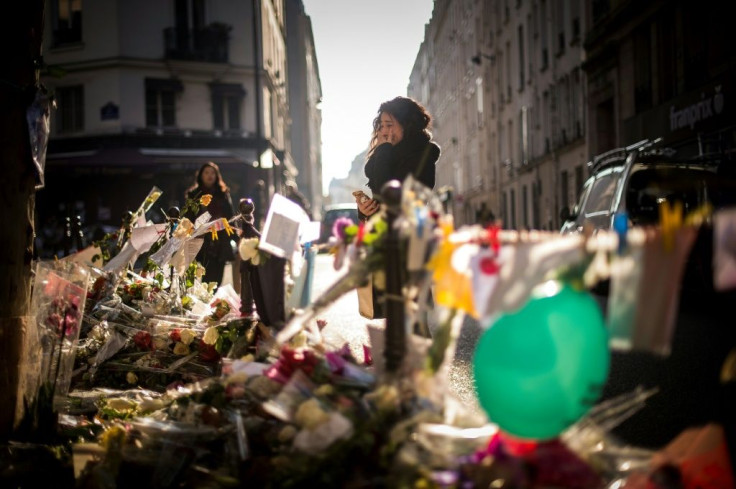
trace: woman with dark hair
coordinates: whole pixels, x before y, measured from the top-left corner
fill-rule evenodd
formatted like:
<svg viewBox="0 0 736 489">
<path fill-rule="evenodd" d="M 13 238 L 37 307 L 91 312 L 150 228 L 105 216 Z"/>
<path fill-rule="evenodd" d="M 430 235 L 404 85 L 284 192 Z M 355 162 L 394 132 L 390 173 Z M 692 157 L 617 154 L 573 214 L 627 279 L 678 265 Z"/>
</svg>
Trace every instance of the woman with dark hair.
<svg viewBox="0 0 736 489">
<path fill-rule="evenodd" d="M 183 216 L 193 221 L 206 211 L 211 215 L 211 220 L 222 218 L 229 219 L 234 215 L 231 197 L 228 186 L 223 181 L 218 165 L 211 161 L 203 164 L 197 172 L 195 184 L 187 190 L 186 199 L 197 199 L 206 194 L 212 195 L 212 201 L 206 206 L 200 206 L 196 214 Z M 205 233 L 203 245 L 196 258 L 205 268 L 206 271 L 202 282 L 222 282 L 225 264 L 234 259 L 233 245 L 230 238 L 224 229 L 217 232 L 217 239 L 213 239 L 211 233 Z"/>
<path fill-rule="evenodd" d="M 435 185 L 435 167 L 440 155 L 440 147 L 431 140 L 431 117 L 428 111 L 419 103 L 411 98 L 399 96 L 380 105 L 377 116 L 373 122 L 373 129 L 364 171 L 368 179 L 367 185 L 373 194 L 373 198 L 369 198 L 360 192 L 355 193 L 360 218 L 364 220 L 379 211 L 380 206 L 380 193 L 384 184 L 392 180 L 404 181 L 409 175 L 432 190 Z M 371 282 L 370 286 L 358 289 L 359 311 L 362 316 L 373 319 L 385 317 L 382 297 L 384 292 L 376 287 L 375 283 Z"/>
<path fill-rule="evenodd" d="M 358 202 L 359 212 L 366 217 L 378 211 L 380 203 L 377 199 L 384 184 L 389 181 L 395 179 L 402 182 L 410 174 L 417 180 L 431 189 L 435 186 L 435 166 L 440 154 L 440 147 L 431 140 L 432 135 L 430 131 L 432 118 L 426 108 L 412 98 L 399 96 L 380 105 L 377 116 L 373 122 L 373 129 L 364 172 L 368 180 L 367 185 L 373 193 L 373 199 L 364 199 Z"/>
</svg>

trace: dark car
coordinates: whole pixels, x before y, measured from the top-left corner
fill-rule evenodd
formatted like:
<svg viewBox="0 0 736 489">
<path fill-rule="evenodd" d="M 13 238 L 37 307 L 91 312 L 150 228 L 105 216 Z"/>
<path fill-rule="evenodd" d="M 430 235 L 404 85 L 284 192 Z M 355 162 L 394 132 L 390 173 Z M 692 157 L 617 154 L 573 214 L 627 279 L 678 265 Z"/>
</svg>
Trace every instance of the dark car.
<svg viewBox="0 0 736 489">
<path fill-rule="evenodd" d="M 326 243 L 332 234 L 332 229 L 335 222 L 338 218 L 344 217 L 353 221 L 353 223 L 357 224 L 359 220 L 358 215 L 357 203 L 342 203 L 325 206 L 321 227 L 319 243 Z"/>
<path fill-rule="evenodd" d="M 736 193 L 736 177 L 732 166 L 736 163 L 732 155 L 722 152 L 704 155 L 682 156 L 675 149 L 657 146 L 657 141 L 642 141 L 630 146 L 610 151 L 596 157 L 588 165 L 592 174 L 584 184 L 578 204 L 570 211 L 563 209 L 561 215 L 564 221 L 561 234 L 580 233 L 587 227 L 593 230 L 612 229 L 615 215 L 625 213 L 631 225 L 653 225 L 659 222 L 659 207 L 664 202 L 681 202 L 685 216 L 707 203 L 719 208 L 734 204 Z"/>
<path fill-rule="evenodd" d="M 718 291 L 713 286 L 713 226 L 706 218 L 691 249 L 679 284 L 664 283 L 654 275 L 648 285 L 654 294 L 658 288 L 675 286 L 678 294 L 678 307 L 669 356 L 638 350 L 612 350 L 610 373 L 601 401 L 631 392 L 639 386 L 658 388 L 658 393 L 646 402 L 645 407 L 613 429 L 613 434 L 626 442 L 640 446 L 661 447 L 670 441 L 685 428 L 708 422 L 722 423 L 733 442 L 736 434 L 736 383 L 719 381 L 722 367 L 729 352 L 736 347 L 736 329 L 723 317 L 729 317 L 736 297 L 736 290 Z M 736 205 L 736 152 L 724 147 L 709 153 L 683 145 L 678 148 L 661 147 L 656 141 L 644 141 L 599 155 L 589 163 L 591 175 L 585 183 L 578 204 L 565 217 L 562 234 L 613 229 L 616 214 L 627 216 L 629 226 L 658 225 L 659 208 L 662 203 L 680 202 L 685 215 L 707 203 L 715 210 Z M 605 282 L 591 290 L 606 311 L 609 290 Z"/>
</svg>

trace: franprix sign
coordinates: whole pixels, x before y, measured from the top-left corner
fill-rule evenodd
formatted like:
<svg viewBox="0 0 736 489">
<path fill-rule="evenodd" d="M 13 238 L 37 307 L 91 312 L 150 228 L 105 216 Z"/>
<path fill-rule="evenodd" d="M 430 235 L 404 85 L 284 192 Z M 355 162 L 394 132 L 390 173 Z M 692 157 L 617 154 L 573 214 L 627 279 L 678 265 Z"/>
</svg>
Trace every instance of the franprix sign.
<svg viewBox="0 0 736 489">
<path fill-rule="evenodd" d="M 687 128 L 694 129 L 696 125 L 700 122 L 721 114 L 725 108 L 725 94 L 722 90 L 722 85 L 718 85 L 713 88 L 713 93 L 701 92 L 701 99 L 694 103 L 681 107 L 674 104 L 670 106 L 669 113 L 670 126 L 669 127 L 671 132 L 681 129 Z"/>
</svg>

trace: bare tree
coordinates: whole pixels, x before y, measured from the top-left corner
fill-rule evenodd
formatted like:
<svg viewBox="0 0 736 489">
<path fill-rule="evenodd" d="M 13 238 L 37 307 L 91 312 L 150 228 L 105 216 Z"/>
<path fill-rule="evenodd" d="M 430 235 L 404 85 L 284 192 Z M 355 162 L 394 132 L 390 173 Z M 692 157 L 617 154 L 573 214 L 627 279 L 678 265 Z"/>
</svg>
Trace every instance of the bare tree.
<svg viewBox="0 0 736 489">
<path fill-rule="evenodd" d="M 29 316 L 30 302 L 31 266 L 33 246 L 35 197 L 35 178 L 26 119 L 26 112 L 39 86 L 39 69 L 41 62 L 44 8 L 44 0 L 26 0 L 13 3 L 16 14 L 0 16 L 0 37 L 3 52 L 0 71 L 0 222 L 3 228 L 0 232 L 0 393 L 0 436 L 6 440 L 16 420 L 17 396 L 20 363 L 26 328 L 32 326 Z"/>
</svg>

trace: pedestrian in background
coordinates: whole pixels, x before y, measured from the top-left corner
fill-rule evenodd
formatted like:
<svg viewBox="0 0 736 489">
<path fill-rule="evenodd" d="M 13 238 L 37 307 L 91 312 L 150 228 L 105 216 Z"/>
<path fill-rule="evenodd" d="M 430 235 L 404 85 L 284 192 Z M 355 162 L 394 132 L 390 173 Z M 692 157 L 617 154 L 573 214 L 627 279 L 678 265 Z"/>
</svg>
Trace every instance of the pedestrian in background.
<svg viewBox="0 0 736 489">
<path fill-rule="evenodd" d="M 200 206 L 196 214 L 183 216 L 188 218 L 193 222 L 205 212 L 209 212 L 212 220 L 221 218 L 230 219 L 234 214 L 230 192 L 221 175 L 218 165 L 211 161 L 202 165 L 197 172 L 194 185 L 187 190 L 186 199 L 198 199 L 203 195 L 208 194 L 212 195 L 212 199 L 208 206 Z M 196 260 L 204 266 L 206 271 L 203 277 L 203 282 L 216 282 L 221 285 L 226 263 L 233 260 L 235 245 L 226 231 L 222 229 L 216 233 L 218 239 L 213 239 L 212 233 L 204 233 L 204 244 L 197 255 Z"/>
<path fill-rule="evenodd" d="M 380 104 L 377 117 L 373 120 L 373 130 L 367 155 L 367 160 L 364 171 L 368 180 L 367 185 L 372 193 L 372 198 L 358 201 L 359 211 L 364 219 L 378 211 L 381 187 L 387 182 L 394 179 L 402 182 L 410 174 L 417 180 L 432 190 L 435 185 L 435 166 L 440 154 L 440 147 L 431 140 L 432 135 L 430 131 L 432 118 L 426 108 L 412 98 L 400 96 Z"/>
</svg>

